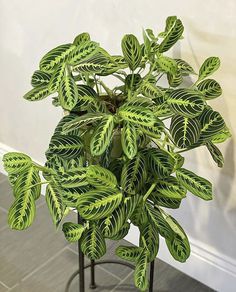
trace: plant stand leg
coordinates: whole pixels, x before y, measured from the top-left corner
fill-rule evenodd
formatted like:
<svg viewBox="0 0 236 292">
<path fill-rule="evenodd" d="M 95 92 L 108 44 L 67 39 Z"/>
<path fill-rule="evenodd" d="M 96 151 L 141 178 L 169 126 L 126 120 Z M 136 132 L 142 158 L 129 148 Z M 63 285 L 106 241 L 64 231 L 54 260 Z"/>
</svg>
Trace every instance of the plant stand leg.
<svg viewBox="0 0 236 292">
<path fill-rule="evenodd" d="M 153 292 L 153 287 L 154 275 L 155 261 L 152 261 L 150 264 L 150 279 L 149 283 L 150 281 L 149 288 L 149 292 Z"/>
<path fill-rule="evenodd" d="M 79 263 L 79 292 L 85 292 L 85 285 L 84 268 L 84 255 L 81 250 L 81 240 L 79 240 L 78 243 L 78 247 Z M 81 218 L 80 217 L 78 212 L 78 223 L 81 224 L 82 222 Z"/>
<path fill-rule="evenodd" d="M 90 268 L 91 273 L 91 277 L 90 288 L 92 289 L 96 289 L 95 276 L 95 261 L 93 260 L 91 260 L 91 270 Z"/>
</svg>

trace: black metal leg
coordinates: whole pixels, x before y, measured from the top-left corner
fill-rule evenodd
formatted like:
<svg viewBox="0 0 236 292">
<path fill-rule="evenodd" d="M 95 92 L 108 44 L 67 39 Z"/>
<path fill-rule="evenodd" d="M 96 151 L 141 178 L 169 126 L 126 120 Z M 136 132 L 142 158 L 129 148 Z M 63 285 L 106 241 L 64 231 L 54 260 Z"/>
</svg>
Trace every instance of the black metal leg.
<svg viewBox="0 0 236 292">
<path fill-rule="evenodd" d="M 150 281 L 149 286 L 149 292 L 153 292 L 153 287 L 154 273 L 155 261 L 152 261 L 150 264 L 150 279 L 149 283 Z"/>
<path fill-rule="evenodd" d="M 96 289 L 95 276 L 95 261 L 93 260 L 91 260 L 91 270 L 90 268 L 91 273 L 91 277 L 90 288 L 92 289 Z"/>
<path fill-rule="evenodd" d="M 85 285 L 84 268 L 84 255 L 81 250 L 81 242 L 79 239 L 78 243 L 78 247 L 79 261 L 79 292 L 85 292 Z M 81 218 L 80 217 L 78 212 L 78 223 L 81 224 L 82 222 Z"/>
</svg>

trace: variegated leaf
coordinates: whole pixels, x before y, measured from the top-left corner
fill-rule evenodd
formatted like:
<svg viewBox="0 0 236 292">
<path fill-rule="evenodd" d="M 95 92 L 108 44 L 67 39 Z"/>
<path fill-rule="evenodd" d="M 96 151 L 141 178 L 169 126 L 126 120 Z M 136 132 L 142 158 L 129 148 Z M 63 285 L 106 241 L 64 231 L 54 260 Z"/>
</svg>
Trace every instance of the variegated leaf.
<svg viewBox="0 0 236 292">
<path fill-rule="evenodd" d="M 74 45 L 70 44 L 64 44 L 55 48 L 50 51 L 45 55 L 43 57 L 40 62 L 40 70 L 41 70 L 48 73 L 53 73 L 55 69 L 58 65 L 67 61 L 69 55 L 74 51 L 76 47 Z"/>
<path fill-rule="evenodd" d="M 207 180 L 186 169 L 182 168 L 176 170 L 176 176 L 178 180 L 183 186 L 184 187 L 193 194 L 205 200 L 211 200 L 212 198 L 212 184 Z"/>
<path fill-rule="evenodd" d="M 142 252 L 143 248 L 138 247 L 134 246 L 122 246 L 122 245 L 117 247 L 115 252 L 117 256 L 121 258 L 122 259 L 133 262 L 136 262 L 138 257 L 139 257 L 140 253 Z"/>
<path fill-rule="evenodd" d="M 193 68 L 185 61 L 181 59 L 173 59 L 176 61 L 178 69 L 179 69 L 182 75 L 196 74 Z"/>
<path fill-rule="evenodd" d="M 78 115 L 74 114 L 75 113 L 70 113 L 62 118 L 57 125 L 54 131 L 54 135 L 63 135 L 68 133 L 64 133 L 64 129 L 65 125 L 66 125 L 71 122 L 72 123 L 77 117 L 78 119 Z M 81 133 L 80 129 L 73 129 L 70 131 L 70 135 L 80 136 L 81 134 Z"/>
<path fill-rule="evenodd" d="M 108 115 L 104 117 L 103 117 L 100 122 L 98 126 L 96 127 L 92 137 L 91 140 L 90 144 L 91 154 L 94 156 L 98 156 L 102 154 L 106 149 L 110 143 L 113 131 L 114 125 L 114 119 L 112 115 Z"/>
<path fill-rule="evenodd" d="M 43 87 L 48 85 L 51 78 L 51 74 L 44 72 L 40 70 L 36 70 L 33 74 L 31 78 L 31 85 L 34 87 Z"/>
<path fill-rule="evenodd" d="M 177 70 L 177 64 L 175 60 L 169 57 L 163 56 L 164 55 L 159 55 L 157 58 L 156 63 L 159 69 L 164 72 L 166 73 L 170 73 L 174 75 L 176 74 Z"/>
<path fill-rule="evenodd" d="M 190 118 L 179 115 L 176 115 L 171 119 L 170 132 L 177 147 L 182 148 L 187 148 L 189 147 L 198 141 L 199 137 L 200 137 L 201 127 L 199 120 L 196 118 Z"/>
<path fill-rule="evenodd" d="M 75 188 L 85 186 L 89 183 L 86 177 L 87 175 L 87 168 L 85 167 L 78 167 L 72 170 L 70 169 L 63 173 L 64 174 L 59 174 L 56 179 L 59 184 L 60 184 L 62 188 Z"/>
<path fill-rule="evenodd" d="M 140 232 L 139 245 L 140 247 L 147 248 L 149 252 L 148 255 L 148 262 L 154 261 L 156 257 L 159 249 L 159 238 L 158 229 L 153 225 L 149 223 L 146 224 L 140 228 Z"/>
<path fill-rule="evenodd" d="M 23 98 L 29 101 L 38 101 L 43 99 L 47 97 L 48 95 L 49 97 L 50 92 L 47 86 L 42 86 L 44 87 L 36 87 L 31 90 L 24 95 Z"/>
<path fill-rule="evenodd" d="M 49 83 L 48 86 L 50 93 L 53 93 L 59 90 L 59 87 L 62 80 L 65 74 L 65 63 L 61 63 L 63 64 L 58 65 L 53 73 Z"/>
<path fill-rule="evenodd" d="M 62 232 L 63 230 L 65 237 L 68 241 L 69 242 L 77 242 L 81 237 L 85 229 L 83 225 L 70 222 L 67 222 L 63 224 Z"/>
<path fill-rule="evenodd" d="M 89 58 L 85 60 L 80 62 L 75 66 L 73 67 L 73 71 L 78 71 L 84 73 L 91 73 L 89 74 L 95 73 L 99 73 L 103 71 L 106 67 L 107 63 L 108 65 L 109 60 L 106 56 L 100 53 L 96 53 Z"/>
<path fill-rule="evenodd" d="M 84 254 L 91 260 L 97 260 L 103 256 L 106 252 L 106 245 L 105 240 L 99 227 L 95 223 L 91 223 L 91 226 L 87 229 L 84 232 L 81 239 L 81 249 Z"/>
<path fill-rule="evenodd" d="M 216 81 L 213 79 L 206 79 L 202 81 L 197 85 L 197 89 L 204 95 L 204 98 L 208 100 L 213 99 L 218 97 L 222 94 L 222 90 L 220 84 Z"/>
<path fill-rule="evenodd" d="M 201 66 L 199 72 L 199 77 L 198 79 L 199 81 L 202 80 L 212 74 L 219 68 L 220 64 L 220 59 L 217 57 L 210 57 L 206 59 Z"/>
<path fill-rule="evenodd" d="M 183 81 L 183 79 L 182 74 L 180 70 L 176 70 L 176 73 L 175 74 L 167 73 L 167 77 L 169 85 L 172 87 L 178 87 Z"/>
<path fill-rule="evenodd" d="M 134 158 L 134 157 L 137 153 L 137 133 L 135 127 L 132 123 L 128 122 L 124 122 L 121 134 L 121 140 L 122 148 L 126 156 L 130 159 Z"/>
<path fill-rule="evenodd" d="M 98 165 L 91 165 L 88 167 L 87 174 L 87 180 L 93 187 L 100 188 L 106 187 L 109 188 L 116 188 L 117 184 L 117 180 L 114 174 L 110 171 Z"/>
<path fill-rule="evenodd" d="M 26 168 L 27 168 L 32 165 L 32 161 L 30 157 L 27 155 L 22 153 L 16 152 L 11 152 L 4 154 L 3 158 L 2 162 L 3 161 L 4 168 L 8 173 L 9 174 L 16 174 L 21 172 Z"/>
<path fill-rule="evenodd" d="M 71 76 L 65 76 L 62 80 L 60 84 L 59 91 L 59 97 L 60 105 L 65 109 L 70 111 L 71 110 L 76 106 L 78 99 L 78 91 L 77 86 L 74 80 Z"/>
<path fill-rule="evenodd" d="M 167 101 L 172 110 L 176 113 L 184 116 L 185 117 L 190 117 L 190 118 L 198 116 L 203 111 L 205 104 L 204 106 L 204 101 L 202 93 L 198 91 L 189 89 L 185 89 L 181 88 L 182 89 L 176 89 L 171 92 Z"/>
<path fill-rule="evenodd" d="M 73 42 L 74 45 L 78 46 L 85 42 L 86 42 L 90 41 L 90 37 L 89 33 L 85 32 L 83 32 L 76 36 Z"/>
<path fill-rule="evenodd" d="M 80 214 L 84 219 L 91 220 L 96 220 L 101 219 L 108 216 L 109 215 L 118 207 L 122 199 L 122 195 L 121 191 L 104 188 L 103 189 L 99 189 L 90 191 L 86 193 L 79 197 L 78 204 L 77 208 Z"/>
<path fill-rule="evenodd" d="M 232 134 L 231 134 L 229 129 L 226 126 L 211 138 L 211 142 L 215 144 L 222 143 L 224 142 L 232 136 Z"/>
<path fill-rule="evenodd" d="M 91 188 L 87 186 L 82 186 L 84 187 L 71 188 L 67 188 L 61 189 L 61 194 L 63 203 L 67 206 L 70 207 L 75 208 L 77 207 L 79 198 L 85 193 L 89 191 Z"/>
<path fill-rule="evenodd" d="M 122 227 L 116 234 L 109 238 L 112 240 L 120 240 L 124 238 L 126 238 L 124 237 L 128 234 L 130 227 L 130 223 L 128 222 L 126 222 Z"/>
<path fill-rule="evenodd" d="M 218 148 L 218 147 L 213 144 L 213 143 L 209 141 L 209 142 L 206 143 L 207 148 L 209 151 L 213 159 L 217 165 L 217 166 L 222 168 L 224 164 L 224 158 L 221 152 Z"/>
<path fill-rule="evenodd" d="M 140 128 L 142 132 L 151 137 L 156 139 L 160 139 L 162 133 L 164 129 L 164 124 L 160 119 L 156 118 L 156 121 L 153 126 L 149 127 L 151 126 L 144 126 L 142 125 L 138 127 Z"/>
<path fill-rule="evenodd" d="M 76 47 L 71 53 L 69 57 L 68 62 L 69 64 L 74 66 L 83 61 L 84 61 L 89 58 L 96 53 L 99 46 L 98 43 L 91 41 L 86 41 L 88 42 L 83 42 L 77 46 Z"/>
<path fill-rule="evenodd" d="M 147 249 L 143 249 L 137 259 L 134 274 L 134 278 L 135 286 L 142 291 L 147 291 L 147 290 L 149 283 L 147 276 L 148 268 L 148 259 L 149 253 Z"/>
<path fill-rule="evenodd" d="M 122 50 L 125 60 L 128 64 L 130 69 L 133 71 L 140 65 L 141 59 L 142 58 L 141 51 L 141 47 L 139 43 L 139 42 L 135 36 L 131 34 L 128 34 L 123 37 L 121 45 L 122 46 Z"/>
<path fill-rule="evenodd" d="M 65 209 L 65 205 L 63 202 L 61 194 L 61 190 L 56 184 L 52 183 L 51 183 L 47 185 L 46 192 L 46 199 L 47 205 L 51 215 L 53 223 L 54 223 L 57 228 L 59 225 L 64 215 Z"/>
</svg>

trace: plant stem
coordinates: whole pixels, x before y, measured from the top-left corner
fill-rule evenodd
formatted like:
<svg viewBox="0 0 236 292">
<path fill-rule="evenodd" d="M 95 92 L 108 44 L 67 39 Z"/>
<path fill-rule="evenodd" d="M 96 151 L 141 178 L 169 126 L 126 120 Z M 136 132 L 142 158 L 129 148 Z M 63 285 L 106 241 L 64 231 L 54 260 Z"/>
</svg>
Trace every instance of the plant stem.
<svg viewBox="0 0 236 292">
<path fill-rule="evenodd" d="M 103 81 L 99 80 L 99 83 L 104 89 L 108 95 L 108 96 L 112 98 L 112 91 L 105 85 Z"/>
<path fill-rule="evenodd" d="M 156 187 L 157 183 L 153 183 L 146 193 L 143 198 L 143 200 L 145 203 L 147 199 L 152 192 L 155 187 Z"/>
<path fill-rule="evenodd" d="M 52 174 L 56 174 L 55 173 L 52 169 L 50 169 L 47 167 L 42 166 L 39 164 L 35 162 L 32 163 L 40 170 L 40 171 L 45 172 Z"/>
</svg>

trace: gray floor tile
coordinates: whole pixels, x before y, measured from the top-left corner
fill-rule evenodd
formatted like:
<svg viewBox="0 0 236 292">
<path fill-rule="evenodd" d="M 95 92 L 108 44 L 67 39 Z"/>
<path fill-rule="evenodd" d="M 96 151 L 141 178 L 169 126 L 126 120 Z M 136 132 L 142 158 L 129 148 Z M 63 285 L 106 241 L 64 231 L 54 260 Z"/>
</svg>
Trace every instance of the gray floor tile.
<svg viewBox="0 0 236 292">
<path fill-rule="evenodd" d="M 7 224 L 7 214 L 6 210 L 0 208 L 0 232 Z"/>
<path fill-rule="evenodd" d="M 66 283 L 71 275 L 77 268 L 78 263 L 76 255 L 71 251 L 69 249 L 65 249 L 63 252 L 35 273 L 28 278 L 23 281 L 11 291 L 16 292 L 64 292 Z M 97 289 L 94 291 L 110 291 L 118 284 L 118 280 L 97 267 L 96 269 L 96 275 Z M 70 292 L 78 292 L 78 278 L 75 278 L 71 286 Z M 90 274 L 88 269 L 85 273 L 86 291 L 93 291 L 88 288 L 89 285 L 89 278 Z"/>
<path fill-rule="evenodd" d="M 11 230 L 8 227 L 1 232 L 0 241 L 1 250 L 0 248 L 0 280 L 10 287 L 14 286 L 18 281 L 37 268 L 67 245 L 67 243 L 62 232 L 59 230 L 56 232 L 48 212 L 46 204 L 37 209 L 37 213 L 36 220 L 30 228 L 24 231 L 19 232 Z"/>
<path fill-rule="evenodd" d="M 8 291 L 8 289 L 0 283 L 0 292 L 4 292 Z"/>
</svg>

